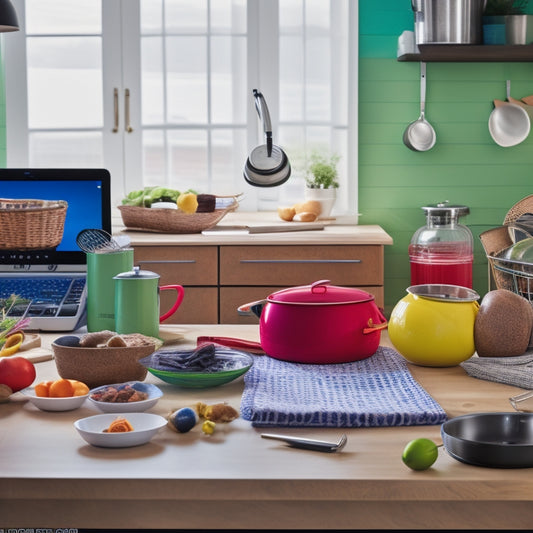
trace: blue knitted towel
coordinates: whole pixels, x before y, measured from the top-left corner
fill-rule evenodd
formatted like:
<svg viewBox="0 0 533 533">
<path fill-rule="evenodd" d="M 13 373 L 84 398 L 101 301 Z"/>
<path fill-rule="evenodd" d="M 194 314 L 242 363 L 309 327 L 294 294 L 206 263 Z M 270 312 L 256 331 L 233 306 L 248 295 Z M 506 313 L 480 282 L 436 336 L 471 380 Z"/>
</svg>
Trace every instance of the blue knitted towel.
<svg viewBox="0 0 533 533">
<path fill-rule="evenodd" d="M 409 371 L 405 360 L 393 348 L 379 347 L 378 352 L 369 358 L 351 363 L 319 365 L 285 362 L 267 356 L 255 358 L 253 366 L 244 377 L 245 387 L 241 403 L 241 416 L 257 427 L 360 427 L 430 425 L 440 424 L 446 420 L 446 414 L 439 404 L 414 380 Z"/>
</svg>

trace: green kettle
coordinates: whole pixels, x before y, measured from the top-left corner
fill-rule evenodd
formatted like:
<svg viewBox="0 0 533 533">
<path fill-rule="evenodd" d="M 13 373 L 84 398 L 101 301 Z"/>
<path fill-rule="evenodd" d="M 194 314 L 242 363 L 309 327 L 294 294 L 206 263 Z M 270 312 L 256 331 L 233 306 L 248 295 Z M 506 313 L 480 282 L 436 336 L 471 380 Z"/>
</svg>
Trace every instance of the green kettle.
<svg viewBox="0 0 533 533">
<path fill-rule="evenodd" d="M 113 278 L 115 285 L 115 329 L 118 334 L 139 333 L 149 336 L 159 337 L 159 324 L 175 313 L 183 301 L 184 291 L 182 285 L 167 285 L 159 287 L 159 274 L 149 271 L 140 270 L 136 265 L 131 271 L 120 273 Z M 159 290 L 168 290 L 173 289 L 177 291 L 176 299 L 170 310 L 160 316 Z"/>
</svg>

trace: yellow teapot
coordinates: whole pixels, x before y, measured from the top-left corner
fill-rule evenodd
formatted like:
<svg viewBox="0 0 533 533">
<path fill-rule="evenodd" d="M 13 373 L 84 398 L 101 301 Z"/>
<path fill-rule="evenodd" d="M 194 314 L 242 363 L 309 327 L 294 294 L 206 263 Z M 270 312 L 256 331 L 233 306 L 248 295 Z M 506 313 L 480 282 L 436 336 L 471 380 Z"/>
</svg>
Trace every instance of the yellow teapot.
<svg viewBox="0 0 533 533">
<path fill-rule="evenodd" d="M 407 287 L 408 295 L 398 302 L 392 311 L 388 327 L 389 338 L 396 349 L 407 361 L 421 366 L 440 367 L 455 366 L 471 357 L 475 353 L 474 336 L 474 325 L 479 306 L 477 300 L 481 297 L 473 290 L 462 286 L 427 284 Z"/>
</svg>

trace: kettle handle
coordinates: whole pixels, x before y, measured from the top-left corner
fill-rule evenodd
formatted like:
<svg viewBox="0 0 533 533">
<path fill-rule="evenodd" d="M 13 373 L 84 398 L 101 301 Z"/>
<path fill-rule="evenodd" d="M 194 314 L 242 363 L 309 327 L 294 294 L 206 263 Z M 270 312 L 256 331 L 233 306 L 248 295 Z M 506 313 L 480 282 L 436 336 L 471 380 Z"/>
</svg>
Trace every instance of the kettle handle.
<svg viewBox="0 0 533 533">
<path fill-rule="evenodd" d="M 161 323 L 175 313 L 181 304 L 183 300 L 184 296 L 184 288 L 180 285 L 166 285 L 159 287 L 159 290 L 173 289 L 177 291 L 177 296 L 175 301 L 173 305 L 169 311 L 160 316 L 159 322 Z"/>
</svg>

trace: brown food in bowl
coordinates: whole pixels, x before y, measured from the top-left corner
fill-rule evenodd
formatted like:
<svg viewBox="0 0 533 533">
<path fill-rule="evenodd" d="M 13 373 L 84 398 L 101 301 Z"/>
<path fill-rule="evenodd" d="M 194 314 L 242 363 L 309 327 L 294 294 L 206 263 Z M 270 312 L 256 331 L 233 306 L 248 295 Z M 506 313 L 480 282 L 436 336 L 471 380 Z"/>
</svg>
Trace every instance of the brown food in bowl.
<svg viewBox="0 0 533 533">
<path fill-rule="evenodd" d="M 146 344 L 138 346 L 112 347 L 86 347 L 69 344 L 74 336 L 67 336 L 56 339 L 52 344 L 55 362 L 59 376 L 65 379 L 75 379 L 83 382 L 91 389 L 99 386 L 131 381 L 143 381 L 147 374 L 147 368 L 141 365 L 138 361 L 154 352 L 156 348 L 155 339 L 152 344 Z"/>
</svg>

